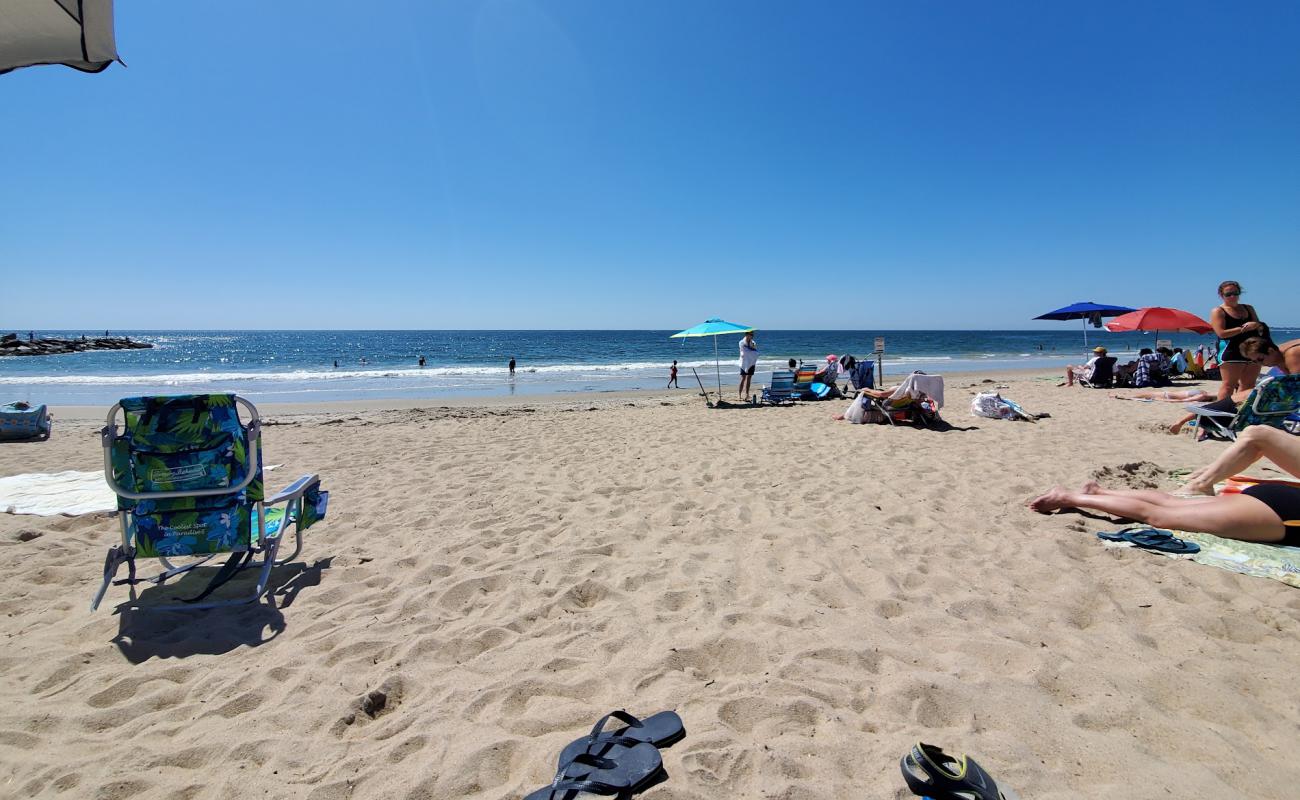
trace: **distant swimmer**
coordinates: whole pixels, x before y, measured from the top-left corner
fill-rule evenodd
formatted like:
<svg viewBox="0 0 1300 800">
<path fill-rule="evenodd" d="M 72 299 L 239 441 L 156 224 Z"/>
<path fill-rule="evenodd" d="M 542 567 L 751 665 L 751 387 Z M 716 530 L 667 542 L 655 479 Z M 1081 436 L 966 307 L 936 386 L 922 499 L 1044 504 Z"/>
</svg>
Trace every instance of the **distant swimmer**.
<svg viewBox="0 0 1300 800">
<path fill-rule="evenodd" d="M 366 357 L 362 356 L 360 359 L 360 363 L 361 365 L 365 365 L 368 363 Z"/>
<path fill-rule="evenodd" d="M 337 369 L 339 365 L 337 360 L 336 358 L 333 362 L 333 368 Z"/>
<path fill-rule="evenodd" d="M 420 355 L 418 359 L 418 366 L 422 368 L 426 365 L 426 360 L 424 356 Z"/>
<path fill-rule="evenodd" d="M 512 379 L 515 375 L 516 369 L 516 361 L 513 356 L 508 363 L 508 369 L 509 375 Z"/>
</svg>

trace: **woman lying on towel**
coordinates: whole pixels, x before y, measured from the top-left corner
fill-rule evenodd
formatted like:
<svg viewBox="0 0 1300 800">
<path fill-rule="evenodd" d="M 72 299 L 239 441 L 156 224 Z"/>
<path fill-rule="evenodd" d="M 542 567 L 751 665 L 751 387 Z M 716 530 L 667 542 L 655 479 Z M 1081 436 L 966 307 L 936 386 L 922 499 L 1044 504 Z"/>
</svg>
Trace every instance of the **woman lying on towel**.
<svg viewBox="0 0 1300 800">
<path fill-rule="evenodd" d="M 1238 472 L 1260 457 L 1266 456 L 1300 478 L 1300 439 L 1280 430 L 1263 426 L 1251 426 L 1241 433 L 1237 441 L 1214 462 L 1193 475 L 1186 489 L 1210 494 L 1204 497 L 1181 498 L 1156 490 L 1108 490 L 1091 480 L 1075 493 L 1060 486 L 1030 502 L 1030 509 L 1044 514 L 1065 509 L 1092 509 L 1160 528 L 1201 532 L 1238 540 L 1300 547 L 1300 487 L 1280 484 L 1259 484 L 1246 487 L 1240 494 L 1212 495 L 1214 482 Z"/>
<path fill-rule="evenodd" d="M 1200 389 L 1188 389 L 1171 391 L 1163 390 L 1153 390 L 1141 391 L 1126 395 L 1116 394 L 1110 396 L 1115 399 L 1136 400 L 1149 400 L 1184 403 L 1189 402 L 1202 402 L 1214 400 L 1216 395 L 1204 391 Z"/>
</svg>

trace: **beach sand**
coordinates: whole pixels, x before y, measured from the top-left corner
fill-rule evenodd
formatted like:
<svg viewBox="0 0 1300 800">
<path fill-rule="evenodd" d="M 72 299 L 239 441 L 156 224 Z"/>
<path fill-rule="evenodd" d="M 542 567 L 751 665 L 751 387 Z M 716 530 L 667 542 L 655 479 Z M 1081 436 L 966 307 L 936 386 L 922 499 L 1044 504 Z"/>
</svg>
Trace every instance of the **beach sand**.
<svg viewBox="0 0 1300 800">
<path fill-rule="evenodd" d="M 114 518 L 0 516 L 0 795 L 7 797 L 148 798 L 517 798 L 550 781 L 560 749 L 610 709 L 680 712 L 688 737 L 662 754 L 670 779 L 643 795 L 658 800 L 741 798 L 906 798 L 897 760 L 918 739 L 970 754 L 1023 798 L 1296 798 L 1300 717 L 1295 678 L 1300 659 L 1300 592 L 1279 583 L 1100 544 L 1092 532 L 1118 527 L 1105 519 L 1029 513 L 1024 502 L 1055 483 L 1177 486 L 1169 471 L 1202 466 L 1224 447 L 1159 432 L 1180 406 L 1114 401 L 1104 391 L 1058 388 L 1046 377 L 949 375 L 945 432 L 832 422 L 844 401 L 750 410 L 707 410 L 693 391 L 530 399 L 485 404 L 263 408 L 272 488 L 314 470 L 332 493 L 329 518 L 309 531 L 303 557 L 275 573 L 275 604 L 195 613 L 113 613 L 127 589 L 115 586 L 99 612 L 87 611 L 106 549 L 118 536 Z M 0 445 L 0 474 L 102 468 L 95 413 L 61 412 L 50 442 Z M 993 386 L 1031 411 L 1052 413 L 1036 425 L 973 418 L 971 394 Z M 373 716 L 360 705 L 376 689 L 388 700 Z"/>
</svg>

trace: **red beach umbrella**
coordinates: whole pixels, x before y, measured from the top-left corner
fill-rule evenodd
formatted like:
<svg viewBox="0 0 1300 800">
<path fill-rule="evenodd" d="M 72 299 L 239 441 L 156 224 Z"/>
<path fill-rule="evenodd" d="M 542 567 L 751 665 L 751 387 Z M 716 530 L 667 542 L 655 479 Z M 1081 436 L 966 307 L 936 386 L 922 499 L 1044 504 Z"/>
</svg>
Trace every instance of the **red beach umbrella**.
<svg viewBox="0 0 1300 800">
<path fill-rule="evenodd" d="M 1188 331 L 1199 334 L 1210 333 L 1213 329 L 1211 325 L 1196 315 L 1183 310 L 1163 307 L 1145 307 L 1114 318 L 1104 326 L 1110 332 L 1139 331 Z"/>
</svg>

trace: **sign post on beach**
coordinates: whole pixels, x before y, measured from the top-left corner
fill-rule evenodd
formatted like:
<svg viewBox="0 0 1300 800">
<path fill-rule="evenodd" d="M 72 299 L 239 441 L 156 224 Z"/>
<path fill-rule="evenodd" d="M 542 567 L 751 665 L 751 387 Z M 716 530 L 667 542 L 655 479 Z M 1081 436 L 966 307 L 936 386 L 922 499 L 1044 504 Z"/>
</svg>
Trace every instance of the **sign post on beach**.
<svg viewBox="0 0 1300 800">
<path fill-rule="evenodd" d="M 874 353 L 876 357 L 878 378 L 877 381 L 877 386 L 883 387 L 884 383 L 883 376 L 883 355 L 885 348 L 885 341 L 884 337 L 875 337 L 874 348 Z"/>
</svg>

